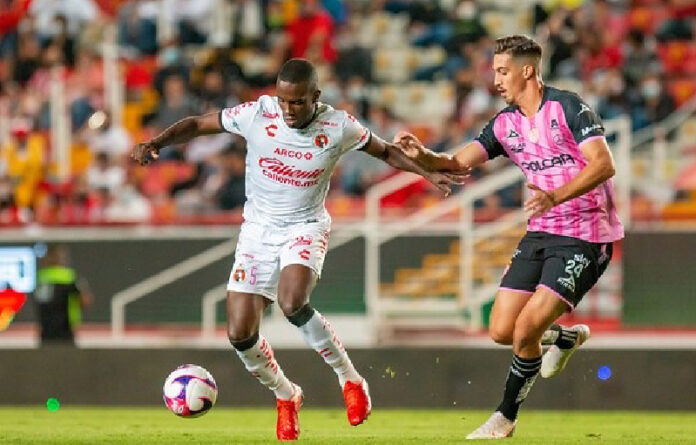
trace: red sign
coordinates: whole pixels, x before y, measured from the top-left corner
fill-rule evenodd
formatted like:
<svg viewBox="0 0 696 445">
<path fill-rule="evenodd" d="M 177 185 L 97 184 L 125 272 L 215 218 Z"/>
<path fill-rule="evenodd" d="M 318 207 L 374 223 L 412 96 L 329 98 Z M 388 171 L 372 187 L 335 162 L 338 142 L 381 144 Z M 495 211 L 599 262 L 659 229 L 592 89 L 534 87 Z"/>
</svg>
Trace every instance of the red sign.
<svg viewBox="0 0 696 445">
<path fill-rule="evenodd" d="M 26 301 L 26 295 L 8 288 L 4 291 L 0 291 L 0 331 L 1 331 L 7 328 L 16 314 Z"/>
</svg>

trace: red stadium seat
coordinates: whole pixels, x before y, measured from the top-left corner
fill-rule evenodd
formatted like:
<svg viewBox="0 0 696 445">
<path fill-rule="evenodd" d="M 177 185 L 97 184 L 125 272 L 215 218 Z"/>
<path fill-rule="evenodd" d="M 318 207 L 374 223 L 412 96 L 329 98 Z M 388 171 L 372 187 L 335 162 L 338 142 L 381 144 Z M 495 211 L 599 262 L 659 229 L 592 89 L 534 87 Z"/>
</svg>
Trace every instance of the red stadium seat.
<svg viewBox="0 0 696 445">
<path fill-rule="evenodd" d="M 692 49 L 693 45 L 686 41 L 673 41 L 657 47 L 658 56 L 664 69 L 668 73 L 681 73 L 685 71 L 688 61 L 694 56 L 696 56 L 696 50 Z"/>
<path fill-rule="evenodd" d="M 654 34 L 655 30 L 669 17 L 668 11 L 658 2 L 653 2 L 649 6 L 648 4 L 635 7 L 630 10 L 628 14 L 628 20 L 630 28 L 637 29 L 646 34 Z"/>
<path fill-rule="evenodd" d="M 690 78 L 683 78 L 670 81 L 668 85 L 668 90 L 674 99 L 677 106 L 680 106 L 693 97 L 696 93 L 696 79 Z"/>
</svg>

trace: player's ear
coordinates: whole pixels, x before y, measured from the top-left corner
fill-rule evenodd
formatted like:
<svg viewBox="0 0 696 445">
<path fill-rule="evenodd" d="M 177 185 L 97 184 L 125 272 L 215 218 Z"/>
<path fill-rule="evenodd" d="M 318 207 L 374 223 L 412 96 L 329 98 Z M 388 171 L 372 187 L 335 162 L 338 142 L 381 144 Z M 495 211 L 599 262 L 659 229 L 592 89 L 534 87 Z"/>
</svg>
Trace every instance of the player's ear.
<svg viewBox="0 0 696 445">
<path fill-rule="evenodd" d="M 524 78 L 528 80 L 535 76 L 534 69 L 535 68 L 531 65 L 524 65 L 523 68 L 523 74 Z"/>
<path fill-rule="evenodd" d="M 317 89 L 313 94 L 312 99 L 312 103 L 317 103 L 321 94 L 321 90 L 319 90 Z"/>
</svg>

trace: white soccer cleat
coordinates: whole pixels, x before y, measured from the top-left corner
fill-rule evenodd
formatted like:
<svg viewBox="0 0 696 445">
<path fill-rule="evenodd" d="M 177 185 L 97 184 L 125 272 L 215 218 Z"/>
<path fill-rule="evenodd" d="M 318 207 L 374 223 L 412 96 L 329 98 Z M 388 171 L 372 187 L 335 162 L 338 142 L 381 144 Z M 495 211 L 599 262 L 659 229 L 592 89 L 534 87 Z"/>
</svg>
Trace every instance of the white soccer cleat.
<svg viewBox="0 0 696 445">
<path fill-rule="evenodd" d="M 540 373 L 543 378 L 552 378 L 563 370 L 572 354 L 590 337 L 590 331 L 589 326 L 582 324 L 572 326 L 569 330 L 577 332 L 577 338 L 573 347 L 566 349 L 562 349 L 555 345 L 550 346 L 550 347 L 542 357 L 542 363 Z"/>
<path fill-rule="evenodd" d="M 466 439 L 499 439 L 512 437 L 514 433 L 516 425 L 516 421 L 512 421 L 508 419 L 500 412 L 496 410 L 486 422 L 470 434 L 466 436 Z"/>
</svg>

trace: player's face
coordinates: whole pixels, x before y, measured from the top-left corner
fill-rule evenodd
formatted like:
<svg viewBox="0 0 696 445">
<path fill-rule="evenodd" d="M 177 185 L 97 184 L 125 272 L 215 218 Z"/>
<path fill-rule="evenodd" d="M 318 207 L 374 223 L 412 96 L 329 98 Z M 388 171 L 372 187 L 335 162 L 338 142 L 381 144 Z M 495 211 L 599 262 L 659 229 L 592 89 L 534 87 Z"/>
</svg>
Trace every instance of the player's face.
<svg viewBox="0 0 696 445">
<path fill-rule="evenodd" d="M 316 105 L 320 92 L 312 88 L 308 82 L 294 83 L 279 80 L 277 83 L 277 91 L 278 103 L 282 110 L 285 123 L 292 128 L 301 128 L 308 124 L 313 117 Z"/>
<path fill-rule="evenodd" d="M 524 74 L 525 66 L 520 63 L 515 61 L 509 54 L 494 54 L 493 65 L 495 73 L 494 81 L 495 87 L 507 104 L 514 104 L 525 87 L 526 81 Z"/>
</svg>

